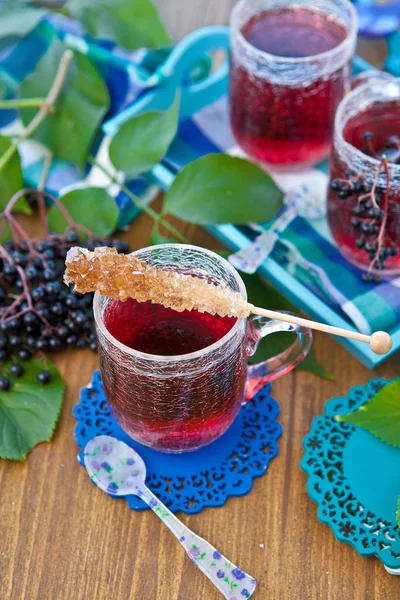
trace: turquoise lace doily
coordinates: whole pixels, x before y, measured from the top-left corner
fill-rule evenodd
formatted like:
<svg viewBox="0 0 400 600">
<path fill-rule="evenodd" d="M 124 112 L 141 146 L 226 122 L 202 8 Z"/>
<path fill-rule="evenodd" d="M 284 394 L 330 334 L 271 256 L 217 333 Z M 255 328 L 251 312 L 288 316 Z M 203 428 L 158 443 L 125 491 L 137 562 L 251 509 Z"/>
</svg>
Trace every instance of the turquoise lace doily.
<svg viewBox="0 0 400 600">
<path fill-rule="evenodd" d="M 307 487 L 309 495 L 318 505 L 318 517 L 320 521 L 329 525 L 338 540 L 351 544 L 361 556 L 377 556 L 388 570 L 400 570 L 400 530 L 396 523 L 397 500 L 400 493 L 400 449 L 386 444 L 364 429 L 350 424 L 336 422 L 333 416 L 348 413 L 357 409 L 375 395 L 377 391 L 390 382 L 383 379 L 374 379 L 364 386 L 352 388 L 346 397 L 334 398 L 327 402 L 324 414 L 314 419 L 310 433 L 304 439 L 305 454 L 301 462 L 301 467 L 308 475 Z"/>
<path fill-rule="evenodd" d="M 229 496 L 241 496 L 250 492 L 254 478 L 265 474 L 270 462 L 278 453 L 278 440 L 282 432 L 281 426 L 277 420 L 279 413 L 278 403 L 270 396 L 271 384 L 267 385 L 253 399 L 243 406 L 234 422 L 225 434 L 211 444 L 197 451 L 179 455 L 161 453 L 139 444 L 131 439 L 119 426 L 111 415 L 102 384 L 99 371 L 95 371 L 90 384 L 81 390 L 80 403 L 72 409 L 77 422 L 74 433 L 77 444 L 82 449 L 90 439 L 101 434 L 111 435 L 133 447 L 142 456 L 147 468 L 147 485 L 172 512 L 199 513 L 204 507 L 221 507 Z M 127 496 L 126 501 L 133 510 L 142 510 L 148 507 L 139 499 L 134 496 Z M 81 450 L 80 459 L 83 462 Z"/>
</svg>

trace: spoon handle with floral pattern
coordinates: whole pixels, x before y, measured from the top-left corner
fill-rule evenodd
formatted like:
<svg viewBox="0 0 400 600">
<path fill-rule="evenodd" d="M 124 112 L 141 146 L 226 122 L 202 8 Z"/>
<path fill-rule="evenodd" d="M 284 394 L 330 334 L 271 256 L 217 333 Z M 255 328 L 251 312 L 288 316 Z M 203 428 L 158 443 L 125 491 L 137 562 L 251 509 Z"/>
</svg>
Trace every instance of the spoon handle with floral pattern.
<svg viewBox="0 0 400 600">
<path fill-rule="evenodd" d="M 188 528 L 164 505 L 158 499 L 146 486 L 138 486 L 135 492 L 159 517 L 176 537 L 185 549 L 190 558 L 213 583 L 227 600 L 243 600 L 252 596 L 256 587 L 256 580 L 237 567 L 227 559 L 208 542 L 195 534 Z"/>
</svg>

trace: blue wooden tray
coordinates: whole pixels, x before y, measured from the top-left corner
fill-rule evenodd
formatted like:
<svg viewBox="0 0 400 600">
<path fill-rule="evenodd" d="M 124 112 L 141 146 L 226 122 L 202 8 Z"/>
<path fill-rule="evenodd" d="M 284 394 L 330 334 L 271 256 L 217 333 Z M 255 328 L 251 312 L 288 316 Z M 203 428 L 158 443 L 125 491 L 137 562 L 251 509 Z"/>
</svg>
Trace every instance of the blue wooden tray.
<svg viewBox="0 0 400 600">
<path fill-rule="evenodd" d="M 229 27 L 208 27 L 196 31 L 185 38 L 175 49 L 173 58 L 167 59 L 159 70 L 164 76 L 162 85 L 145 93 L 132 105 L 115 117 L 104 124 L 103 128 L 105 135 L 113 135 L 122 124 L 134 116 L 150 110 L 165 110 L 171 105 L 175 97 L 177 89 L 181 89 L 181 110 L 180 117 L 182 121 L 227 93 L 228 89 L 228 69 Z M 350 324 L 285 270 L 272 258 L 268 258 L 263 264 L 258 272 L 276 288 L 285 297 L 311 317 L 338 327 L 349 328 Z M 193 83 L 189 82 L 183 85 L 184 76 L 199 57 L 216 50 L 223 50 L 226 54 L 225 60 L 219 68 L 203 79 Z M 230 224 L 207 228 L 215 237 L 234 251 L 241 249 L 249 243 L 250 239 L 236 227 Z M 342 338 L 336 340 L 368 368 L 374 368 L 387 358 L 373 354 L 366 344 Z M 148 178 L 159 185 L 162 190 L 168 190 L 174 179 L 174 172 L 161 162 L 148 173 Z M 355 56 L 353 63 L 353 69 L 355 74 L 374 68 L 362 58 Z M 394 342 L 392 353 L 400 348 L 400 323 L 390 332 Z"/>
</svg>

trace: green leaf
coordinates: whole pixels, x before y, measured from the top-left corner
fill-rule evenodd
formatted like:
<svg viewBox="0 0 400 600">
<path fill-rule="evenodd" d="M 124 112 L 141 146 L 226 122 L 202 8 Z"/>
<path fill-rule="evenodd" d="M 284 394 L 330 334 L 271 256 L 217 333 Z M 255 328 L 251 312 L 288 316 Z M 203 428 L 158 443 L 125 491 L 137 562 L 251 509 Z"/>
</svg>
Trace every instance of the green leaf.
<svg viewBox="0 0 400 600">
<path fill-rule="evenodd" d="M 397 380 L 385 386 L 372 398 L 365 404 L 355 411 L 346 415 L 336 417 L 336 421 L 351 423 L 367 430 L 385 442 L 396 447 L 400 447 L 400 379 Z"/>
<path fill-rule="evenodd" d="M 272 310 L 299 312 L 295 307 L 275 290 L 271 287 L 267 287 L 257 275 L 251 275 L 240 273 L 246 287 L 249 301 L 256 306 L 266 306 Z M 275 333 L 262 339 L 255 354 L 247 359 L 250 364 L 255 364 L 268 359 L 284 351 L 295 340 L 295 334 L 282 332 L 283 333 Z M 317 361 L 312 349 L 311 348 L 308 355 L 299 365 L 296 369 L 313 373 L 322 378 L 333 381 L 334 379 L 333 375 L 326 371 Z M 227 251 L 218 251 L 219 254 L 226 258 L 231 254 Z"/>
<path fill-rule="evenodd" d="M 10 37 L 15 36 L 22 37 L 29 33 L 41 20 L 49 11 L 45 8 L 33 7 L 30 3 L 23 0 L 3 0 L 0 12 L 0 37 Z"/>
<path fill-rule="evenodd" d="M 56 103 L 56 111 L 54 115 L 48 115 L 44 121 L 31 137 L 45 145 L 53 152 L 55 156 L 83 167 L 85 156 L 102 121 L 109 107 L 109 97 L 107 88 L 101 76 L 87 57 L 74 51 L 74 57 L 71 63 L 60 95 Z M 34 72 L 23 81 L 20 87 L 20 98 L 46 97 L 52 84 L 63 53 L 66 47 L 58 39 L 54 38 L 47 52 L 39 62 Z M 24 108 L 20 110 L 22 121 L 26 125 L 31 121 L 37 110 Z"/>
<path fill-rule="evenodd" d="M 97 236 L 104 237 L 108 236 L 115 231 L 119 214 L 117 206 L 114 199 L 102 188 L 90 187 L 88 188 L 79 188 L 68 192 L 59 199 L 76 223 L 85 227 L 91 231 Z M 63 233 L 68 225 L 67 221 L 57 206 L 53 204 L 48 213 L 48 224 L 51 231 L 57 233 Z"/>
<path fill-rule="evenodd" d="M 20 157 L 17 151 L 15 152 L 11 159 L 8 161 L 0 172 L 0 209 L 3 210 L 12 196 L 23 188 L 23 178 Z M 24 198 L 21 198 L 16 204 L 13 210 L 16 211 L 22 211 L 30 215 L 31 211 Z M 0 136 L 0 157 L 12 144 L 11 140 L 7 137 Z"/>
<path fill-rule="evenodd" d="M 9 373 L 10 360 L 2 365 L 2 374 L 10 378 L 13 387 L 8 391 L 0 391 L 0 458 L 16 460 L 23 460 L 28 452 L 38 443 L 44 441 L 49 441 L 54 431 L 61 407 L 64 389 L 64 383 L 59 373 L 50 359 L 36 360 L 24 363 L 25 375 L 19 379 L 13 379 Z M 37 382 L 36 375 L 41 369 L 48 369 L 51 374 L 51 380 L 47 385 L 42 385 Z"/>
<path fill-rule="evenodd" d="M 135 175 L 148 171 L 162 159 L 167 151 L 177 131 L 179 112 L 179 100 L 178 96 L 170 109 L 163 112 L 150 112 L 135 117 L 124 123 L 112 140 L 109 149 L 110 159 L 116 169 L 124 172 L 128 179 L 132 179 Z"/>
<path fill-rule="evenodd" d="M 163 210 L 164 214 L 170 213 L 183 220 L 203 225 L 228 223 L 243 224 L 271 219 L 282 205 L 282 193 L 270 176 L 256 165 L 246 160 L 222 154 L 212 154 L 200 158 L 187 165 L 176 177 L 166 196 Z"/>
<path fill-rule="evenodd" d="M 96 38 L 112 40 L 118 45 L 131 50 L 142 48 L 154 49 L 166 46 L 171 43 L 171 39 L 161 20 L 157 9 L 152 0 L 69 0 L 66 5 L 66 9 L 83 24 L 89 34 Z"/>
</svg>

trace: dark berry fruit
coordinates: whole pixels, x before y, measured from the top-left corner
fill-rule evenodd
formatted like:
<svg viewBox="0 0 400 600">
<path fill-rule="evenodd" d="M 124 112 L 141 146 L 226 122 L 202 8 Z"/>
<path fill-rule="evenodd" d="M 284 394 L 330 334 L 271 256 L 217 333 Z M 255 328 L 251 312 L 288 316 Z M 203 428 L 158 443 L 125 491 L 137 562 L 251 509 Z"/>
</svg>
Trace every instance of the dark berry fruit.
<svg viewBox="0 0 400 600">
<path fill-rule="evenodd" d="M 390 256 L 393 256 L 394 257 L 398 255 L 398 248 L 394 247 L 391 247 L 390 250 Z"/>
<path fill-rule="evenodd" d="M 23 317 L 23 321 L 25 325 L 33 325 L 37 323 L 37 318 L 35 314 L 31 312 L 27 312 Z"/>
<path fill-rule="evenodd" d="M 27 335 L 25 341 L 26 345 L 33 348 L 36 344 L 36 339 L 34 336 L 30 335 Z"/>
<path fill-rule="evenodd" d="M 129 244 L 126 242 L 119 240 L 115 240 L 111 242 L 111 247 L 115 248 L 120 253 L 125 253 L 129 252 Z M 332 187 L 333 182 L 338 181 L 341 187 L 342 186 L 341 182 L 337 180 L 333 180 L 331 184 L 331 187 L 333 191 L 339 191 L 340 187 L 336 190 Z"/>
<path fill-rule="evenodd" d="M 76 335 L 69 335 L 66 340 L 66 344 L 71 347 L 71 346 L 75 346 L 78 338 L 77 337 Z"/>
<path fill-rule="evenodd" d="M 337 197 L 342 200 L 346 199 L 348 198 L 350 194 L 348 189 L 342 189 L 337 192 Z"/>
<path fill-rule="evenodd" d="M 361 216 L 363 214 L 364 210 L 362 206 L 357 205 L 353 207 L 352 211 L 353 215 L 357 216 Z"/>
<path fill-rule="evenodd" d="M 50 268 L 46 268 L 43 272 L 43 277 L 45 281 L 50 281 L 54 279 L 55 278 L 55 274 L 54 270 Z"/>
<path fill-rule="evenodd" d="M 24 266 L 26 265 L 27 261 L 27 259 L 25 255 L 19 252 L 15 252 L 13 256 L 13 259 L 16 264 L 23 267 Z"/>
<path fill-rule="evenodd" d="M 0 335 L 0 348 L 5 348 L 8 344 L 8 338 L 6 336 L 2 335 Z"/>
<path fill-rule="evenodd" d="M 31 296 L 34 301 L 38 301 L 44 298 L 45 294 L 44 289 L 41 287 L 35 287 L 31 292 Z"/>
<path fill-rule="evenodd" d="M 363 141 L 367 143 L 373 141 L 374 139 L 374 135 L 372 132 L 368 131 L 364 133 L 362 137 Z"/>
<path fill-rule="evenodd" d="M 51 313 L 58 316 L 58 315 L 62 315 L 64 311 L 63 304 L 62 306 L 61 302 L 56 302 L 51 306 L 50 311 Z"/>
<path fill-rule="evenodd" d="M 39 383 L 44 384 L 45 384 L 49 383 L 51 379 L 51 375 L 49 371 L 47 370 L 41 370 L 37 375 L 37 379 Z"/>
<path fill-rule="evenodd" d="M 77 300 L 75 296 L 72 294 L 68 294 L 68 295 L 65 300 L 65 305 L 69 308 L 75 308 L 77 304 Z"/>
<path fill-rule="evenodd" d="M 377 246 L 378 246 L 376 242 L 366 242 L 364 247 L 366 252 L 369 254 L 374 254 L 377 250 Z"/>
<path fill-rule="evenodd" d="M 84 338 L 79 338 L 76 344 L 76 347 L 80 349 L 85 348 L 88 346 L 87 342 Z"/>
<path fill-rule="evenodd" d="M 15 363 L 13 363 L 10 367 L 10 374 L 14 377 L 18 378 L 23 376 L 25 371 L 21 364 Z"/>
<path fill-rule="evenodd" d="M 359 192 L 363 191 L 364 188 L 363 187 L 364 185 L 362 180 L 360 179 L 357 180 L 353 182 L 353 187 L 355 191 L 355 192 L 359 193 Z"/>
<path fill-rule="evenodd" d="M 91 351 L 96 352 L 97 352 L 97 341 L 92 341 L 89 346 Z"/>
<path fill-rule="evenodd" d="M 369 273 L 363 273 L 362 278 L 363 281 L 366 282 L 371 282 L 372 280 L 372 275 Z"/>
<path fill-rule="evenodd" d="M 17 348 L 22 345 L 22 337 L 18 335 L 10 335 L 9 338 L 9 343 L 11 347 Z"/>
<path fill-rule="evenodd" d="M 69 335 L 70 332 L 68 328 L 64 325 L 60 325 L 56 330 L 56 334 L 58 338 L 62 340 L 66 339 Z"/>
<path fill-rule="evenodd" d="M 18 352 L 17 354 L 19 359 L 25 361 L 30 360 L 32 356 L 32 354 L 30 350 L 26 348 L 21 348 Z"/>
<path fill-rule="evenodd" d="M 59 281 L 51 281 L 45 284 L 45 291 L 47 295 L 51 296 L 55 296 L 59 293 L 61 289 L 61 285 Z"/>
<path fill-rule="evenodd" d="M 4 361 L 8 359 L 8 354 L 5 348 L 1 348 L 0 351 L 0 361 Z"/>
<path fill-rule="evenodd" d="M 36 279 L 38 276 L 38 271 L 34 266 L 30 266 L 26 268 L 25 272 L 26 278 L 27 276 L 28 281 L 32 281 Z"/>
<path fill-rule="evenodd" d="M 0 379 L 0 390 L 2 391 L 6 391 L 10 389 L 11 385 L 9 378 L 1 376 Z"/>
<path fill-rule="evenodd" d="M 48 345 L 49 343 L 49 349 L 52 351 L 58 350 L 61 346 L 61 341 L 55 337 L 51 337 L 49 340 Z"/>
<path fill-rule="evenodd" d="M 360 226 L 361 222 L 360 221 L 357 217 L 352 217 L 351 221 L 351 225 L 355 228 L 361 227 Z"/>
<path fill-rule="evenodd" d="M 40 338 L 36 340 L 35 346 L 37 350 L 42 351 L 46 351 L 48 347 L 48 343 L 47 340 Z"/>
<path fill-rule="evenodd" d="M 82 325 L 86 322 L 87 318 L 84 312 L 79 310 L 72 314 L 72 319 L 74 323 L 78 325 Z"/>
<path fill-rule="evenodd" d="M 79 242 L 79 237 L 75 231 L 68 231 L 65 235 L 65 239 L 68 243 L 75 244 Z"/>
<path fill-rule="evenodd" d="M 20 328 L 21 324 L 19 318 L 10 318 L 8 322 L 8 327 L 9 331 L 18 331 Z"/>
<path fill-rule="evenodd" d="M 51 248 L 47 248 L 43 251 L 43 255 L 46 259 L 54 259 L 55 255 L 55 253 L 53 249 Z"/>
<path fill-rule="evenodd" d="M 6 277 L 9 278 L 14 278 L 17 274 L 17 270 L 15 266 L 11 264 L 8 263 L 4 265 L 3 270 L 4 275 L 8 276 Z"/>
</svg>

